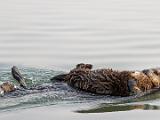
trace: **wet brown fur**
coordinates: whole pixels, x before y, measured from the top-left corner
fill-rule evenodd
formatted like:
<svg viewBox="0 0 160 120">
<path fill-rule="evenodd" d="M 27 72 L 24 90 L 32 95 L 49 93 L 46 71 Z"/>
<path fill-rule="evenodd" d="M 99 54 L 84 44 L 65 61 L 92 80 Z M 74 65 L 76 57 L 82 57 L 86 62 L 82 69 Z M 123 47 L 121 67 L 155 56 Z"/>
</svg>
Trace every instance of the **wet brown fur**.
<svg viewBox="0 0 160 120">
<path fill-rule="evenodd" d="M 86 64 L 80 63 L 82 64 L 79 64 L 64 77 L 64 81 L 68 83 L 69 85 L 73 87 L 81 90 L 98 94 L 110 95 L 117 96 L 128 96 L 132 94 L 136 94 L 140 92 L 144 92 L 150 89 L 157 87 L 159 87 L 160 79 L 160 71 L 159 73 L 158 69 L 150 69 L 142 71 L 117 71 L 110 69 L 106 69 L 90 70 L 92 69 L 92 65 L 90 64 Z M 130 80 L 131 82 L 135 82 L 132 86 L 132 84 L 129 86 L 130 82 L 129 84 Z"/>
</svg>

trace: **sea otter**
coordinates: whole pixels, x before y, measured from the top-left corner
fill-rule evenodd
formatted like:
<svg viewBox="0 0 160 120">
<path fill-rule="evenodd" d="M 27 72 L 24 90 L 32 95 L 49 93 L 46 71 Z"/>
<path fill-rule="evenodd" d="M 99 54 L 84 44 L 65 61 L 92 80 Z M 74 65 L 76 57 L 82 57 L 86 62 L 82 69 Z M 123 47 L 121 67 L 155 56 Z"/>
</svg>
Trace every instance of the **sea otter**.
<svg viewBox="0 0 160 120">
<path fill-rule="evenodd" d="M 57 80 L 66 82 L 69 85 L 74 88 L 88 92 L 104 95 L 121 96 L 127 96 L 134 95 L 138 94 L 142 92 L 145 92 L 154 88 L 158 88 L 159 90 L 160 84 L 160 70 L 159 68 L 155 69 L 148 69 L 141 71 L 118 71 L 110 69 L 102 69 L 92 70 L 92 65 L 90 64 L 86 64 L 80 63 L 82 64 L 79 64 L 72 70 L 67 74 L 64 74 L 58 75 L 52 78 L 51 80 Z"/>
<path fill-rule="evenodd" d="M 97 94 L 105 95 L 120 96 L 126 96 L 135 95 L 155 88 L 160 89 L 160 68 L 154 69 L 148 69 L 141 71 L 118 71 L 110 69 L 102 69 L 92 70 L 93 65 L 89 64 L 85 64 L 81 63 L 82 64 L 79 64 L 72 70 L 67 74 L 63 74 L 52 77 L 51 80 L 56 80 L 65 82 L 69 85 L 80 90 Z M 28 88 L 24 78 L 23 77 L 16 66 L 13 66 L 11 72 L 13 77 L 19 84 L 23 89 L 32 90 L 37 90 L 46 89 L 46 87 L 34 88 Z M 20 89 L 12 83 L 10 82 L 6 82 L 0 85 L 0 95 L 14 91 L 18 89 Z"/>
</svg>

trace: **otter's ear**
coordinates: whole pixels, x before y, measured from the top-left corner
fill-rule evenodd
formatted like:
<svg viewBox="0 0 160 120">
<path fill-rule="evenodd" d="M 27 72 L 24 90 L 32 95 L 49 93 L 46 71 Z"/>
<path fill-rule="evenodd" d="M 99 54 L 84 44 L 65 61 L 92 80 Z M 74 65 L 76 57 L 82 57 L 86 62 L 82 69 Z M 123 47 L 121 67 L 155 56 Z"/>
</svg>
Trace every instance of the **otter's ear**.
<svg viewBox="0 0 160 120">
<path fill-rule="evenodd" d="M 91 69 L 93 68 L 93 65 L 91 64 L 86 64 L 86 68 Z"/>
<path fill-rule="evenodd" d="M 76 67 L 76 68 L 80 68 L 80 67 L 84 66 L 84 63 L 79 63 L 81 64 L 77 64 Z"/>
</svg>

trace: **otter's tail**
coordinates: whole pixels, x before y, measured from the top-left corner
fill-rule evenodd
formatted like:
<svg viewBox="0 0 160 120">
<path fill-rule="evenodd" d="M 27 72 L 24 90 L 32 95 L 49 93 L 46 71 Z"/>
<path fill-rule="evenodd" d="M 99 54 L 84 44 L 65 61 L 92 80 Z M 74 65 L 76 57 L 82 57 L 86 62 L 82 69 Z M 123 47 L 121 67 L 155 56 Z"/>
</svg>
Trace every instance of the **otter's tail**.
<svg viewBox="0 0 160 120">
<path fill-rule="evenodd" d="M 25 80 L 22 75 L 19 71 L 19 69 L 15 66 L 13 66 L 11 70 L 13 78 L 20 84 L 20 86 L 24 88 L 25 90 L 27 88 L 27 84 L 26 84 Z"/>
<path fill-rule="evenodd" d="M 65 81 L 65 78 L 67 74 L 59 74 L 61 75 L 57 75 L 50 79 L 52 81 Z"/>
</svg>

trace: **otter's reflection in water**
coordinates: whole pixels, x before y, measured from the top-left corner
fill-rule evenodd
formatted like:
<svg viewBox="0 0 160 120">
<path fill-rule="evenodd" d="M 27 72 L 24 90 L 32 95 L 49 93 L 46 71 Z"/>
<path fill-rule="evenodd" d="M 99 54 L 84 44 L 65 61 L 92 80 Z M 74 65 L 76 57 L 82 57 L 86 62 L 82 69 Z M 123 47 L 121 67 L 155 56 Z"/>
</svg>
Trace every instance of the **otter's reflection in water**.
<svg viewBox="0 0 160 120">
<path fill-rule="evenodd" d="M 137 110 L 135 109 L 140 110 L 160 110 L 160 106 L 159 104 L 155 105 L 153 105 L 142 103 L 144 101 L 151 101 L 156 100 L 160 98 L 160 91 L 154 90 L 156 91 L 152 91 L 144 94 L 145 95 L 139 96 L 135 96 L 135 99 L 134 97 L 126 98 L 125 100 L 125 97 L 122 101 L 113 103 L 103 103 L 98 106 L 99 107 L 89 109 L 87 110 L 79 110 L 75 112 L 82 113 L 96 113 L 111 112 L 124 111 Z"/>
<path fill-rule="evenodd" d="M 136 104 L 135 105 L 131 104 L 133 105 L 110 105 L 102 106 L 100 107 L 87 110 L 83 110 L 77 111 L 75 112 L 82 113 L 97 113 L 110 112 L 125 111 L 133 110 L 137 109 L 146 110 L 160 110 L 160 106 L 145 104 L 140 105 Z"/>
</svg>

